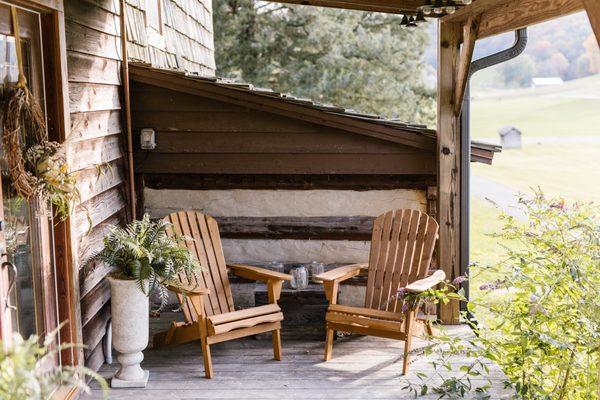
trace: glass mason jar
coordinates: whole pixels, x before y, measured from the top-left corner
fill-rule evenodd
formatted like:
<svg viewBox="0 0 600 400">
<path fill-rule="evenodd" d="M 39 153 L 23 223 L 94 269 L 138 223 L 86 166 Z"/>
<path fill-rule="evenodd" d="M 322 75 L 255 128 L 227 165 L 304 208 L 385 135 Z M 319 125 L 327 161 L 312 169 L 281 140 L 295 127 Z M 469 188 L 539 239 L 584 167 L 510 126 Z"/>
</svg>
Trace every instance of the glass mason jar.
<svg viewBox="0 0 600 400">
<path fill-rule="evenodd" d="M 300 266 L 292 269 L 291 272 L 292 278 L 291 283 L 291 287 L 298 290 L 305 289 L 308 287 L 308 272 L 305 266 Z"/>
<path fill-rule="evenodd" d="M 316 276 L 321 274 L 325 272 L 324 269 L 325 266 L 324 263 L 314 261 L 309 264 L 310 273 L 310 280 L 314 283 L 321 283 L 322 281 L 318 279 L 315 278 Z"/>
</svg>

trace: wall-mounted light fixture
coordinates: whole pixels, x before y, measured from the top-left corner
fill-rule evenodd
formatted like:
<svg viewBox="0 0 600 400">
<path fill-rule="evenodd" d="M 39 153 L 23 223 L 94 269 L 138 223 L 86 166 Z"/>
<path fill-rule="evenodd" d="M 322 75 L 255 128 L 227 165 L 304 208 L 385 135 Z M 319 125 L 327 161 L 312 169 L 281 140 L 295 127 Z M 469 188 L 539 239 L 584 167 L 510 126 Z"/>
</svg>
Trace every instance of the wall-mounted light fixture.
<svg viewBox="0 0 600 400">
<path fill-rule="evenodd" d="M 140 139 L 140 145 L 141 149 L 146 150 L 153 150 L 156 146 L 155 136 L 155 132 L 154 129 L 150 128 L 145 128 L 141 130 Z"/>
</svg>

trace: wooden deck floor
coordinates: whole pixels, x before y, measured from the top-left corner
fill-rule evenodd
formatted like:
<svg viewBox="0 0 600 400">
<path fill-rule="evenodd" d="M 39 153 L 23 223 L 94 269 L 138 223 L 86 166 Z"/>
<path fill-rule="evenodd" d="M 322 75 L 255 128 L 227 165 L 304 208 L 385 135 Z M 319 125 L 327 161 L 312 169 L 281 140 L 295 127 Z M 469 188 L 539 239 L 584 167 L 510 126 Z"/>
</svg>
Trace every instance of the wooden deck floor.
<svg viewBox="0 0 600 400">
<path fill-rule="evenodd" d="M 332 361 L 322 362 L 322 341 L 284 341 L 284 359 L 280 362 L 274 361 L 270 340 L 242 339 L 212 346 L 215 379 L 209 380 L 204 378 L 199 342 L 159 350 L 147 349 L 143 367 L 150 371 L 150 379 L 146 389 L 111 389 L 110 399 L 144 400 L 153 399 L 318 399 L 405 399 L 414 398 L 401 388 L 405 379 L 417 380 L 416 372 L 432 370 L 428 358 L 423 355 L 413 355 L 410 374 L 402 378 L 402 342 L 378 338 L 353 336 L 336 340 Z M 509 392 L 503 388 L 503 374 L 494 364 L 490 371 L 495 383 L 491 395 L 492 399 L 509 398 Z M 454 335 L 464 336 L 471 334 L 467 326 L 448 327 Z M 115 364 L 102 366 L 101 373 L 109 379 L 119 366 Z M 81 397 L 85 399 L 101 399 L 101 391 L 95 388 L 91 395 Z M 427 342 L 417 338 L 414 345 L 415 349 L 422 348 Z M 437 399 L 438 396 L 427 396 L 422 399 Z M 462 360 L 456 359 L 458 365 Z"/>
</svg>

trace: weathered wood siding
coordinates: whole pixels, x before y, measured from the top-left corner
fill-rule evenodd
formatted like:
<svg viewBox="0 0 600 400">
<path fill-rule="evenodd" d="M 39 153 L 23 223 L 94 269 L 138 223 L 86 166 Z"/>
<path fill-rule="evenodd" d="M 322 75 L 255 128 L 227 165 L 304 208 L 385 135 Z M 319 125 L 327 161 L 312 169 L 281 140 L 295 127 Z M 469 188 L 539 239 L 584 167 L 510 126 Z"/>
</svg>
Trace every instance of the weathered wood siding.
<svg viewBox="0 0 600 400">
<path fill-rule="evenodd" d="M 146 26 L 146 2 L 142 0 L 127 0 L 127 36 L 129 40 L 128 54 L 130 59 L 149 63 L 155 67 L 169 69 L 177 69 L 198 73 L 204 76 L 213 76 L 215 72 L 212 13 L 212 0 L 160 0 L 160 11 L 162 22 L 162 32 L 158 32 Z"/>
<path fill-rule="evenodd" d="M 415 148 L 275 114 L 148 85 L 132 82 L 132 120 L 134 136 L 136 143 L 136 173 L 155 174 L 350 174 L 435 175 L 435 154 Z M 157 149 L 147 152 L 138 150 L 139 131 L 143 128 L 153 128 L 156 132 Z"/>
<path fill-rule="evenodd" d="M 95 265 L 84 268 L 84 261 L 101 248 L 101 242 L 110 224 L 120 224 L 125 218 L 125 180 L 126 174 L 123 161 L 123 140 L 120 110 L 121 57 L 118 0 L 65 0 L 66 33 L 71 123 L 71 140 L 69 148 L 69 157 L 72 168 L 78 172 L 79 189 L 81 194 L 81 203 L 75 210 L 75 236 L 79 273 L 82 334 L 83 342 L 89 347 L 84 352 L 86 364 L 96 370 L 104 361 L 101 344 L 105 333 L 106 323 L 110 316 L 110 291 L 105 277 L 108 271 L 107 266 Z"/>
</svg>

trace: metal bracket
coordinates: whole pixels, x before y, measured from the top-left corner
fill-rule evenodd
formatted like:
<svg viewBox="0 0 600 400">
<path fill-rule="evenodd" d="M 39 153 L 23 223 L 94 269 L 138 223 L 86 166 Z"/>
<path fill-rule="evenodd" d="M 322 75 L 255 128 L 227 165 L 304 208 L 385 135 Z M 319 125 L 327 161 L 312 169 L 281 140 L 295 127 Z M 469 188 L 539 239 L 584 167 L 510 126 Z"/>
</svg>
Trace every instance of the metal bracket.
<svg viewBox="0 0 600 400">
<path fill-rule="evenodd" d="M 6 294 L 6 299 L 4 312 L 6 309 L 17 310 L 17 307 L 11 304 L 10 303 L 10 294 L 14 288 L 17 278 L 18 272 L 16 266 L 10 262 L 6 261 L 1 264 L 1 269 L 9 268 L 12 272 L 12 278 L 9 279 L 9 285 Z"/>
</svg>

